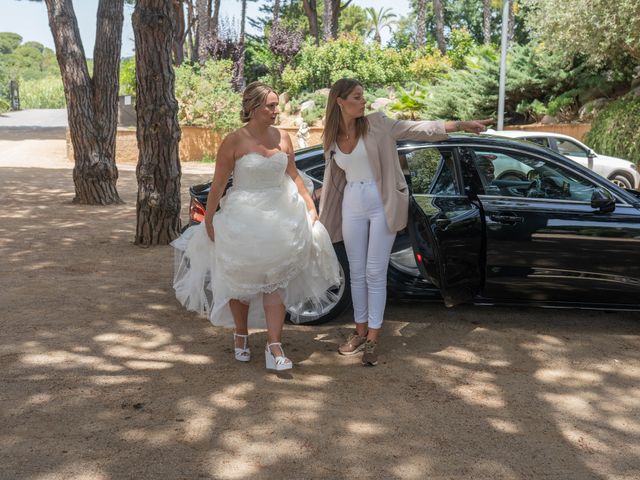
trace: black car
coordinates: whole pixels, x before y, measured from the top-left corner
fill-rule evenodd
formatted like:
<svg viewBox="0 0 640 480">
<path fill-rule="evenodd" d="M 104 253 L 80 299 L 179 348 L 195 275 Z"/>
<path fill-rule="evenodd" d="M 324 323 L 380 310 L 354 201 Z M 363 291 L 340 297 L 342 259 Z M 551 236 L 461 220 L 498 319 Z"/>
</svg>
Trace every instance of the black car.
<svg viewBox="0 0 640 480">
<path fill-rule="evenodd" d="M 640 310 L 640 192 L 622 189 L 584 167 L 551 150 L 526 142 L 495 137 L 458 135 L 441 142 L 399 142 L 398 151 L 411 193 L 408 227 L 398 234 L 392 252 L 388 274 L 389 298 L 442 300 L 448 307 L 463 303 L 486 304 L 509 304 L 618 310 Z M 350 305 L 348 261 L 342 243 L 334 245 L 341 265 L 343 283 L 334 291 L 336 300 L 319 311 L 304 309 L 289 312 L 292 323 L 321 323 L 332 319 Z M 296 151 L 297 168 L 311 179 L 314 187 L 313 199 L 319 201 L 325 164 L 320 146 Z M 209 184 L 191 186 L 190 223 L 199 223 L 203 217 Z"/>
</svg>

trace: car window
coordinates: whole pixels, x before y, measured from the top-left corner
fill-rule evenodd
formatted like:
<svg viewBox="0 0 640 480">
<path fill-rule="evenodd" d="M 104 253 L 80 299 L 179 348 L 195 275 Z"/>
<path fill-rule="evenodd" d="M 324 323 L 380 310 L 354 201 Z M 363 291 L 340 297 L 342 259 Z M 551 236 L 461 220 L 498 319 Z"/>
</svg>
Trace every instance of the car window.
<svg viewBox="0 0 640 480">
<path fill-rule="evenodd" d="M 447 150 L 443 150 L 433 147 L 413 151 L 406 154 L 406 160 L 410 175 L 412 192 L 416 194 L 453 195 L 460 195 L 458 186 L 455 180 L 453 162 L 453 155 L 451 151 Z"/>
<path fill-rule="evenodd" d="M 536 156 L 504 150 L 495 149 L 475 148 L 474 153 L 474 163 L 483 184 L 485 195 L 498 196 L 536 198 L 590 202 L 593 191 L 597 186 L 589 180 L 571 171 L 548 160 Z"/>
<path fill-rule="evenodd" d="M 558 152 L 564 155 L 569 156 L 584 157 L 585 159 L 588 155 L 588 152 L 584 148 L 573 142 L 568 140 L 557 138 L 556 141 Z"/>
</svg>

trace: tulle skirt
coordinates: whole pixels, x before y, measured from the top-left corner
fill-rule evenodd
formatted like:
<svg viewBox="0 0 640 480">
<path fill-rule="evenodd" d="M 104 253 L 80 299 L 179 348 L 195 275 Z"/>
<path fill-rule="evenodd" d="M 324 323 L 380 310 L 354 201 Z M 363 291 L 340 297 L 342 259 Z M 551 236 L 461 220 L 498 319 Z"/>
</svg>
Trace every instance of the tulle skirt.
<svg viewBox="0 0 640 480">
<path fill-rule="evenodd" d="M 203 223 L 190 227 L 171 244 L 175 249 L 174 287 L 177 298 L 185 308 L 208 316 L 213 325 L 234 326 L 228 301 L 235 298 L 249 305 L 249 326 L 254 327 L 265 327 L 263 303 L 283 303 L 286 308 L 300 308 L 302 304 L 320 306 L 328 301 L 329 289 L 339 283 L 339 266 L 328 232 L 320 222 L 311 223 L 303 199 L 298 195 L 296 185 L 287 177 L 279 187 L 251 190 L 230 189 L 221 202 L 221 207 L 214 217 L 215 242 L 210 241 Z"/>
</svg>

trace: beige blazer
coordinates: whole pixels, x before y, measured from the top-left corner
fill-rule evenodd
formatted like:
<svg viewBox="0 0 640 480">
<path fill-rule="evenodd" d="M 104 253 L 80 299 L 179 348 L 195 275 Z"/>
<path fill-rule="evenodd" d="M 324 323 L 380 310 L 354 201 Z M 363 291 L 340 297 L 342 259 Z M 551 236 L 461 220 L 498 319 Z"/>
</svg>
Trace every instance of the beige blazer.
<svg viewBox="0 0 640 480">
<path fill-rule="evenodd" d="M 408 187 L 400 165 L 396 144 L 397 140 L 417 140 L 434 141 L 448 138 L 443 121 L 417 121 L 393 120 L 381 113 L 377 112 L 368 115 L 369 129 L 363 140 L 375 180 L 383 201 L 387 224 L 392 233 L 406 228 L 408 212 Z M 325 152 L 326 165 L 320 202 L 319 219 L 327 229 L 333 242 L 342 241 L 342 208 L 343 194 L 346 183 L 345 173 L 336 163 L 331 152 Z"/>
</svg>

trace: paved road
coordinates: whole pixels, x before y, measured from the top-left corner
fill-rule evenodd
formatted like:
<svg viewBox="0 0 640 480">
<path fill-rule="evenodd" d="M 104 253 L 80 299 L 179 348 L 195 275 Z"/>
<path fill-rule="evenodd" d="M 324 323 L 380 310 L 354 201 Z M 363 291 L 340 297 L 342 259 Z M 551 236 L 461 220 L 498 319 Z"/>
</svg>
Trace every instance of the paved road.
<svg viewBox="0 0 640 480">
<path fill-rule="evenodd" d="M 67 117 L 67 113 L 65 109 L 34 109 L 0 114 L 0 140 L 46 139 L 64 139 L 66 129 L 68 125 Z"/>
<path fill-rule="evenodd" d="M 66 109 L 34 109 L 30 110 L 25 110 L 14 112 L 7 112 L 0 115 L 0 128 L 9 127 L 67 127 L 68 123 Z"/>
</svg>

